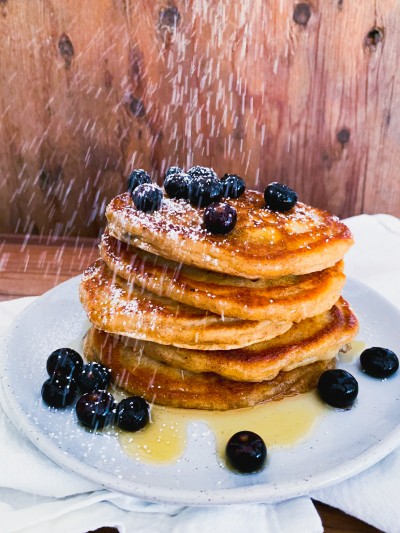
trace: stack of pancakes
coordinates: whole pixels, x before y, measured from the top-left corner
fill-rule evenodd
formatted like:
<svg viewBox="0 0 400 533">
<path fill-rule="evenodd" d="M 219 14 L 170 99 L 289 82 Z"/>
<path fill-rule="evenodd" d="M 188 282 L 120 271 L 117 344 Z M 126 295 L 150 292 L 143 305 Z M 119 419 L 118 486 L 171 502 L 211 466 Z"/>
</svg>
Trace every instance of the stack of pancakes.
<svg viewBox="0 0 400 533">
<path fill-rule="evenodd" d="M 116 197 L 107 208 L 108 226 L 100 245 L 100 258 L 84 274 L 80 287 L 81 300 L 93 326 L 85 337 L 84 350 L 87 360 L 101 362 L 111 368 L 114 382 L 131 394 L 143 396 L 150 402 L 177 407 L 222 410 L 246 407 L 307 391 L 315 387 L 322 372 L 335 366 L 335 356 L 357 333 L 357 320 L 346 301 L 340 296 L 345 281 L 342 258 L 353 242 L 349 229 L 327 212 L 299 203 L 286 213 L 274 212 L 265 208 L 263 194 L 247 190 L 240 198 L 228 200 L 237 210 L 237 224 L 229 235 L 215 235 L 205 230 L 203 223 L 204 209 L 192 207 L 187 201 L 165 198 L 160 210 L 148 214 L 136 209 L 128 192 Z"/>
</svg>

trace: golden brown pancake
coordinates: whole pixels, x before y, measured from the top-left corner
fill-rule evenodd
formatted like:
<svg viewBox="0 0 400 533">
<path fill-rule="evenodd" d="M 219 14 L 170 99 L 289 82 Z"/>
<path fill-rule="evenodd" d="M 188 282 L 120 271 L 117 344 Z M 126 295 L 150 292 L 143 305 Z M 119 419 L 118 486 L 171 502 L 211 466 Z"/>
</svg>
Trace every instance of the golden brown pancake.
<svg viewBox="0 0 400 533">
<path fill-rule="evenodd" d="M 308 317 L 316 315 L 332 307 L 338 299 L 345 281 L 342 261 L 330 268 L 317 272 L 300 276 L 292 275 L 276 278 L 254 280 L 203 270 L 174 262 L 130 246 L 114 238 L 106 231 L 102 238 L 100 246 L 100 255 L 110 269 L 127 281 L 157 294 L 191 306 L 210 311 L 220 315 L 248 320 L 267 320 L 277 321 L 289 319 L 296 322 Z"/>
<path fill-rule="evenodd" d="M 330 310 L 294 325 L 285 333 L 272 339 L 246 347 L 230 350 L 203 351 L 198 349 L 190 350 L 173 347 L 150 342 L 125 338 L 123 342 L 132 352 L 134 358 L 143 356 L 151 358 L 175 368 L 187 370 L 195 373 L 210 372 L 232 380 L 241 381 L 257 382 L 274 379 L 280 371 L 289 371 L 297 367 L 307 365 L 317 361 L 330 359 L 336 356 L 340 349 L 354 338 L 358 330 L 358 322 L 347 303 L 342 298 Z M 95 332 L 91 335 L 102 335 Z"/>
<path fill-rule="evenodd" d="M 268 320 L 258 321 L 243 320 L 234 318 L 225 318 L 209 312 L 182 304 L 129 284 L 110 270 L 103 261 L 97 260 L 83 275 L 80 287 L 80 296 L 81 302 L 87 313 L 90 321 L 96 328 L 112 333 L 150 341 L 162 344 L 169 344 L 185 348 L 194 348 L 203 350 L 230 349 L 246 346 L 281 334 L 288 330 L 293 323 L 289 320 L 274 322 Z"/>
<path fill-rule="evenodd" d="M 248 407 L 269 401 L 306 392 L 315 387 L 322 372 L 335 366 L 335 360 L 320 361 L 285 372 L 281 372 L 273 380 L 254 383 L 229 380 L 212 373 L 194 373 L 169 366 L 144 355 L 133 352 L 131 346 L 124 343 L 121 337 L 113 336 L 91 327 L 84 341 L 84 352 L 87 360 L 101 362 L 111 369 L 113 382 L 130 394 L 143 396 L 149 402 L 181 408 L 191 408 L 211 410 L 224 410 Z"/>
<path fill-rule="evenodd" d="M 136 247 L 171 260 L 204 269 L 252 279 L 278 277 L 290 274 L 300 275 L 318 271 L 331 267 L 341 260 L 353 242 L 349 229 L 335 217 L 324 211 L 299 203 L 286 213 L 274 212 L 266 208 L 262 192 L 246 191 L 240 198 L 228 200 L 237 209 L 237 223 L 232 232 L 225 236 L 210 234 L 203 226 L 203 209 L 195 208 L 185 201 L 165 198 L 161 209 L 153 213 L 145 213 L 136 209 L 128 192 L 113 198 L 106 211 L 110 235 Z"/>
</svg>

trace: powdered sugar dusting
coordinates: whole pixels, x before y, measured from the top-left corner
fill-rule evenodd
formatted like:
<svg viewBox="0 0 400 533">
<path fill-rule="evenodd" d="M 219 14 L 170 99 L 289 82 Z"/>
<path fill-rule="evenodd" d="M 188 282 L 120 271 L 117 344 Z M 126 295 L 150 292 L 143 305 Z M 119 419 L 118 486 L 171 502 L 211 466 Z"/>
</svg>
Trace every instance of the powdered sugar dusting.
<svg viewBox="0 0 400 533">
<path fill-rule="evenodd" d="M 254 191 L 246 191 L 240 198 L 226 200 L 237 210 L 237 222 L 235 228 L 226 236 L 216 235 L 206 231 L 203 222 L 204 209 L 194 207 L 184 200 L 177 200 L 166 197 L 160 210 L 149 214 L 136 210 L 128 194 L 123 194 L 113 200 L 107 210 L 110 233 L 115 237 L 156 255 L 202 268 L 247 277 L 266 277 L 289 274 L 287 253 L 296 254 L 297 273 L 306 273 L 312 271 L 314 266 L 309 254 L 315 250 L 315 258 L 319 263 L 319 268 L 326 268 L 342 258 L 343 254 L 351 244 L 351 238 L 346 227 L 328 213 L 298 202 L 290 211 L 283 213 L 267 209 L 262 193 Z M 340 239 L 345 243 L 337 253 L 337 257 L 330 258 L 329 263 L 321 265 L 321 257 L 326 247 L 332 239 Z M 302 266 L 302 254 L 307 251 L 306 265 Z"/>
</svg>

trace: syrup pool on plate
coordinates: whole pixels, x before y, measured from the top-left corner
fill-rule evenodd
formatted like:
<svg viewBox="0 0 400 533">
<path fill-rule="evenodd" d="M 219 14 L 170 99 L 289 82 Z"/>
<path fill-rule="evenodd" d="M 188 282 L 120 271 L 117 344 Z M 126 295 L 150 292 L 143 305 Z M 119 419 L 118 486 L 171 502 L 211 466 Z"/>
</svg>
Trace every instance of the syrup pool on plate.
<svg viewBox="0 0 400 533">
<path fill-rule="evenodd" d="M 313 427 L 320 417 L 329 412 L 329 408 L 321 401 L 315 391 L 249 408 L 226 411 L 207 411 L 170 408 L 153 405 L 151 411 L 151 422 L 144 429 L 134 433 L 119 432 L 119 441 L 123 450 L 135 460 L 161 465 L 176 462 L 185 452 L 190 432 L 198 432 L 200 424 L 203 432 L 204 422 L 208 427 L 210 436 L 215 439 L 216 450 L 220 459 L 224 458 L 226 444 L 231 436 L 235 433 L 242 430 L 252 431 L 260 435 L 265 442 L 268 449 L 291 446 L 308 436 Z"/>
<path fill-rule="evenodd" d="M 354 340 L 348 344 L 348 349 L 345 351 L 339 351 L 338 358 L 338 362 L 347 363 L 352 362 L 355 358 L 360 356 L 360 355 L 367 345 L 364 341 L 358 340 Z"/>
</svg>

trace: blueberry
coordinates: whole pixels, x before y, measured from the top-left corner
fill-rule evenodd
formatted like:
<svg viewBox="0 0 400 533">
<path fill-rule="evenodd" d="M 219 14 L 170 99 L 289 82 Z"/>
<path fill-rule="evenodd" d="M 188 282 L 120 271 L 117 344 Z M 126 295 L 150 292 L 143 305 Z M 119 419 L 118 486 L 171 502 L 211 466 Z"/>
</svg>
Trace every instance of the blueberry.
<svg viewBox="0 0 400 533">
<path fill-rule="evenodd" d="M 192 179 L 189 195 L 189 202 L 196 207 L 204 207 L 220 200 L 222 196 L 222 185 L 215 172 L 212 168 L 200 166 L 194 166 L 189 169 L 187 173 Z"/>
<path fill-rule="evenodd" d="M 172 173 L 166 176 L 164 182 L 164 186 L 165 190 L 169 197 L 179 199 L 183 199 L 188 200 L 190 195 L 191 179 L 189 175 L 182 172 L 177 173 Z"/>
<path fill-rule="evenodd" d="M 193 166 L 186 172 L 193 178 L 200 178 L 198 177 L 207 178 L 218 179 L 216 172 L 211 168 L 210 167 L 198 166 Z"/>
<path fill-rule="evenodd" d="M 76 378 L 83 366 L 83 360 L 79 353 L 70 348 L 59 348 L 51 353 L 47 360 L 46 368 L 50 377 L 56 372 L 62 374 L 67 377 L 72 377 Z"/>
<path fill-rule="evenodd" d="M 351 373 L 341 369 L 332 369 L 324 372 L 320 377 L 317 385 L 319 394 L 322 400 L 333 407 L 342 408 L 350 408 L 358 394 L 358 382 Z"/>
<path fill-rule="evenodd" d="M 226 453 L 227 459 L 231 466 L 240 472 L 249 473 L 260 470 L 264 465 L 267 455 L 267 448 L 262 438 L 258 435 L 250 431 L 240 431 L 231 437 L 226 446 Z"/>
<path fill-rule="evenodd" d="M 77 392 L 77 386 L 74 380 L 61 375 L 54 375 L 43 383 L 41 391 L 41 396 L 46 404 L 52 407 L 64 407 L 73 403 Z"/>
<path fill-rule="evenodd" d="M 205 210 L 203 218 L 206 229 L 210 232 L 217 235 L 224 235 L 232 231 L 236 224 L 237 218 L 237 213 L 234 207 L 226 203 L 214 203 L 207 207 Z"/>
<path fill-rule="evenodd" d="M 381 378 L 387 378 L 396 372 L 399 368 L 399 361 L 397 355 L 392 351 L 390 349 L 377 347 L 372 347 L 363 351 L 360 357 L 360 362 L 363 370 L 368 374 L 374 377 Z"/>
<path fill-rule="evenodd" d="M 83 392 L 92 392 L 98 389 L 105 390 L 109 386 L 111 379 L 111 370 L 99 363 L 95 362 L 90 362 L 92 363 L 85 364 L 82 369 L 81 374 L 78 376 L 77 381 L 80 388 Z"/>
<path fill-rule="evenodd" d="M 142 169 L 136 169 L 132 171 L 128 177 L 128 192 L 132 193 L 138 186 L 143 184 L 146 183 L 150 183 L 151 181 L 150 175 L 144 170 Z"/>
<path fill-rule="evenodd" d="M 160 209 L 162 203 L 163 195 L 161 188 L 154 184 L 150 184 L 146 183 L 138 186 L 132 193 L 132 199 L 136 208 L 141 211 L 146 212 L 152 212 Z"/>
<path fill-rule="evenodd" d="M 116 404 L 113 396 L 109 392 L 99 390 L 84 394 L 78 401 L 76 405 L 76 414 L 80 423 L 91 429 L 100 429 L 113 422 L 115 415 Z"/>
<path fill-rule="evenodd" d="M 240 197 L 244 192 L 246 187 L 245 182 L 241 177 L 235 174 L 225 174 L 221 179 L 223 194 L 222 192 L 223 197 L 228 198 L 233 198 L 235 199 Z"/>
<path fill-rule="evenodd" d="M 171 166 L 173 167 L 169 167 L 165 173 L 165 178 L 172 174 L 178 174 L 183 173 L 183 169 L 177 166 Z"/>
<path fill-rule="evenodd" d="M 285 212 L 289 210 L 296 205 L 297 201 L 297 193 L 287 186 L 276 182 L 274 182 L 267 186 L 264 192 L 264 197 L 267 208 L 273 211 Z"/>
<path fill-rule="evenodd" d="M 118 405 L 116 413 L 116 423 L 120 429 L 133 432 L 140 430 L 149 422 L 149 407 L 145 399 L 139 396 L 134 396 L 122 400 Z"/>
<path fill-rule="evenodd" d="M 193 179 L 191 185 L 189 199 L 191 204 L 196 207 L 205 207 L 220 200 L 222 196 L 222 189 L 221 182 L 217 178 L 200 176 Z"/>
</svg>

